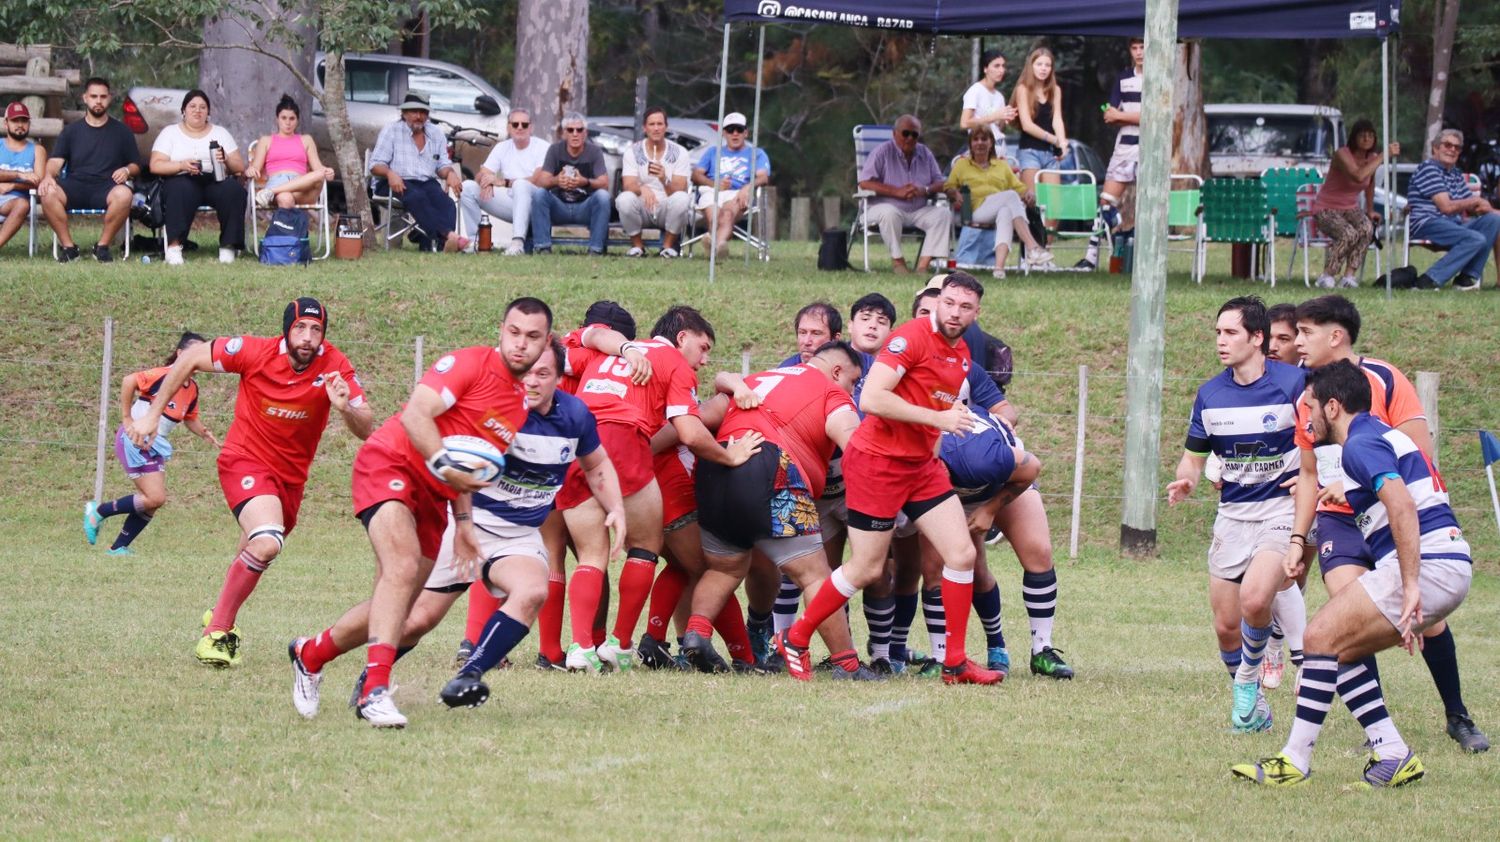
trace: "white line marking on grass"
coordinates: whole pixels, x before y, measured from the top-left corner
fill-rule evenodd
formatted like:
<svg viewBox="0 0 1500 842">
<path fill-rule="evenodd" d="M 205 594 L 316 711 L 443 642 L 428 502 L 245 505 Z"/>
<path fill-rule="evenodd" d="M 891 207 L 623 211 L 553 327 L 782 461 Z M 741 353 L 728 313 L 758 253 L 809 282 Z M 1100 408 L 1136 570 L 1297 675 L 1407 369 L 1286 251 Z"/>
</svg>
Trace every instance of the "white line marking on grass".
<svg viewBox="0 0 1500 842">
<path fill-rule="evenodd" d="M 875 703 L 856 711 L 856 715 L 873 717 L 896 712 L 921 702 L 917 699 L 907 698 L 901 698 Z"/>
<path fill-rule="evenodd" d="M 607 755 L 586 763 L 576 764 L 560 769 L 542 771 L 532 775 L 533 779 L 547 781 L 561 781 L 600 773 L 643 762 L 643 758 Z"/>
</svg>

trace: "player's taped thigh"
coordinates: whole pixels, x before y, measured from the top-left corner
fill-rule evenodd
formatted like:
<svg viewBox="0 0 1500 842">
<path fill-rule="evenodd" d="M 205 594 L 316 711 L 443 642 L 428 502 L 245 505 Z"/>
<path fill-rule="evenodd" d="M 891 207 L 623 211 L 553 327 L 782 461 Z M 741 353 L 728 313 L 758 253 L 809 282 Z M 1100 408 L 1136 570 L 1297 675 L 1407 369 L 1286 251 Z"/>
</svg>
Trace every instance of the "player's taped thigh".
<svg viewBox="0 0 1500 842">
<path fill-rule="evenodd" d="M 1101 191 L 1100 196 L 1100 202 L 1111 206 L 1118 207 L 1121 203 L 1121 199 L 1110 193 Z"/>
</svg>

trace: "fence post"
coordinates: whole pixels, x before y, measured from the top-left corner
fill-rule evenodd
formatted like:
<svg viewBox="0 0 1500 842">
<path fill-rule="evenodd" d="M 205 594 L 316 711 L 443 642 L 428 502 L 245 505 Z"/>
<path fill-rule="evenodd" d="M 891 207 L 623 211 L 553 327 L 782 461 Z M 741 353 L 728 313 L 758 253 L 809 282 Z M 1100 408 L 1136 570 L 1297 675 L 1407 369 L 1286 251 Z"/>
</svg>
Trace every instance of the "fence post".
<svg viewBox="0 0 1500 842">
<path fill-rule="evenodd" d="M 102 499 L 104 488 L 104 476 L 108 434 L 108 424 L 113 344 L 113 318 L 106 316 L 103 323 L 104 328 L 96 450 L 96 469 L 93 500 L 98 501 Z"/>
<path fill-rule="evenodd" d="M 414 348 L 414 384 L 420 382 L 422 376 L 424 372 L 424 335 L 417 335 L 415 339 Z"/>
<path fill-rule="evenodd" d="M 1078 400 L 1074 472 L 1070 532 L 1070 544 L 1069 555 L 1070 559 L 1077 559 L 1081 516 L 1081 504 L 1084 476 L 1085 442 L 1088 398 L 1088 365 L 1080 365 L 1078 372 Z"/>
<path fill-rule="evenodd" d="M 741 353 L 741 377 L 748 377 L 751 373 L 751 356 L 750 351 L 746 350 Z"/>
<path fill-rule="evenodd" d="M 788 239 L 794 241 L 812 241 L 811 198 L 803 196 L 798 196 L 791 199 Z"/>
<path fill-rule="evenodd" d="M 841 227 L 841 198 L 837 196 L 823 196 L 822 201 L 822 225 L 819 231 L 828 229 Z"/>
<path fill-rule="evenodd" d="M 1439 413 L 1439 398 L 1438 394 L 1440 377 L 1439 372 L 1417 371 L 1415 387 L 1420 401 L 1423 406 L 1432 442 L 1432 460 L 1434 468 L 1440 468 L 1439 449 L 1440 422 Z"/>
</svg>

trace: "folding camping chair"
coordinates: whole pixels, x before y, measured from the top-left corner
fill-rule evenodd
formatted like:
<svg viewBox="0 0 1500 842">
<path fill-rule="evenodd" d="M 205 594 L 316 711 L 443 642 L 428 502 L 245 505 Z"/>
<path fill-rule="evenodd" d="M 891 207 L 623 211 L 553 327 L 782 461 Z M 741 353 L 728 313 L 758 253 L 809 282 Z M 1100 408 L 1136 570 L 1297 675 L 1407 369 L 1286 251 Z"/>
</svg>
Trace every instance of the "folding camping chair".
<svg viewBox="0 0 1500 842">
<path fill-rule="evenodd" d="M 1288 268 L 1288 275 L 1292 274 L 1298 251 L 1303 253 L 1304 286 L 1311 286 L 1310 277 L 1310 251 L 1314 248 L 1328 249 L 1332 241 L 1318 230 L 1313 208 L 1320 186 L 1317 182 L 1300 185 L 1296 193 L 1297 207 L 1296 212 L 1297 226 Z M 1378 241 L 1373 237 L 1368 247 L 1375 252 L 1375 270 L 1378 277 L 1382 272 L 1382 256 Z M 1365 265 L 1362 261 L 1360 272 L 1361 281 L 1364 274 Z"/>
<path fill-rule="evenodd" d="M 1403 254 L 1402 265 L 1411 266 L 1410 257 L 1411 246 L 1415 244 L 1434 251 L 1444 250 L 1429 240 L 1418 238 L 1414 240 L 1411 233 L 1410 213 L 1403 213 Z M 1482 183 L 1477 174 L 1466 173 L 1465 178 L 1470 188 L 1472 195 L 1479 195 L 1482 189 Z"/>
<path fill-rule="evenodd" d="M 35 190 L 27 190 L 27 207 L 25 212 L 27 216 L 27 245 L 28 257 L 34 257 L 36 252 L 37 219 L 40 208 Z M 10 193 L 0 194 L 0 204 L 7 204 L 16 198 Z M 0 222 L 6 219 L 5 214 L 0 214 Z"/>
<path fill-rule="evenodd" d="M 380 234 L 385 249 L 389 250 L 392 242 L 397 241 L 414 232 L 427 233 L 420 228 L 414 217 L 407 213 L 401 199 L 393 194 L 386 179 L 369 175 L 371 149 L 364 154 L 364 171 L 369 179 L 369 192 L 372 202 L 372 208 L 381 207 L 383 212 L 375 228 Z M 455 230 L 462 231 L 464 219 L 462 205 L 458 198 L 454 197 L 456 207 Z"/>
<path fill-rule="evenodd" d="M 858 188 L 859 176 L 870 154 L 879 146 L 892 138 L 894 126 L 886 125 L 861 124 L 853 127 L 853 138 L 855 150 L 854 163 L 856 188 L 852 195 L 857 203 L 857 210 L 849 235 L 850 250 L 852 251 L 856 233 L 862 231 L 862 242 L 864 271 L 869 272 L 869 243 L 871 228 L 865 218 L 869 205 L 869 200 L 877 196 L 874 192 Z M 925 238 L 925 232 L 915 227 L 904 226 L 901 233 L 902 237 L 912 236 Z"/>
<path fill-rule="evenodd" d="M 1199 211 L 1200 217 L 1195 236 L 1194 281 L 1200 284 L 1206 271 L 1207 245 L 1213 242 L 1243 243 L 1252 245 L 1252 265 L 1256 260 L 1263 245 L 1269 253 L 1265 264 L 1271 286 L 1275 286 L 1275 218 L 1268 204 L 1265 184 L 1257 179 L 1211 178 L 1203 184 L 1202 193 L 1203 203 Z"/>
<path fill-rule="evenodd" d="M 763 211 L 765 195 L 762 187 L 757 186 L 752 189 L 751 201 L 743 217 L 734 223 L 730 237 L 745 242 L 747 249 L 754 251 L 758 260 L 770 261 L 769 237 L 756 233 L 757 224 L 763 227 L 765 218 Z M 712 187 L 700 185 L 694 189 L 692 207 L 689 213 L 689 222 L 678 251 L 691 259 L 693 246 L 711 236 L 712 230 L 702 219 L 703 211 L 697 206 L 701 196 L 712 195 Z"/>
<path fill-rule="evenodd" d="M 293 208 L 316 213 L 318 220 L 317 228 L 321 254 L 314 253 L 314 259 L 326 259 L 332 254 L 332 224 L 328 200 L 328 184 L 325 180 L 320 187 L 318 200 L 312 204 L 295 204 Z M 260 180 L 248 180 L 247 185 L 247 213 L 249 217 L 250 241 L 250 251 L 258 255 L 259 251 L 259 210 L 274 212 L 276 205 L 266 208 L 257 208 L 254 195 L 266 183 L 264 178 Z M 255 143 L 251 143 L 249 149 L 249 155 L 253 160 Z"/>
</svg>

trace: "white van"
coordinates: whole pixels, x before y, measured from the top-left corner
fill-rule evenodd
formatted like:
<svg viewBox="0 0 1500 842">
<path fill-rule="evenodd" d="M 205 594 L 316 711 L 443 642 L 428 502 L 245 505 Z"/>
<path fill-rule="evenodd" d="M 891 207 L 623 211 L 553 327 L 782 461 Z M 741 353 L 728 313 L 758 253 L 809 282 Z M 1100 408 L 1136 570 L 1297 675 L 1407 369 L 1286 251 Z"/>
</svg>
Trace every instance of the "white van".
<svg viewBox="0 0 1500 842">
<path fill-rule="evenodd" d="M 1344 143 L 1344 126 L 1341 111 L 1332 107 L 1294 104 L 1210 104 L 1205 107 L 1211 172 L 1214 177 L 1253 177 L 1272 167 L 1314 167 L 1325 173 L 1333 152 Z"/>
</svg>

